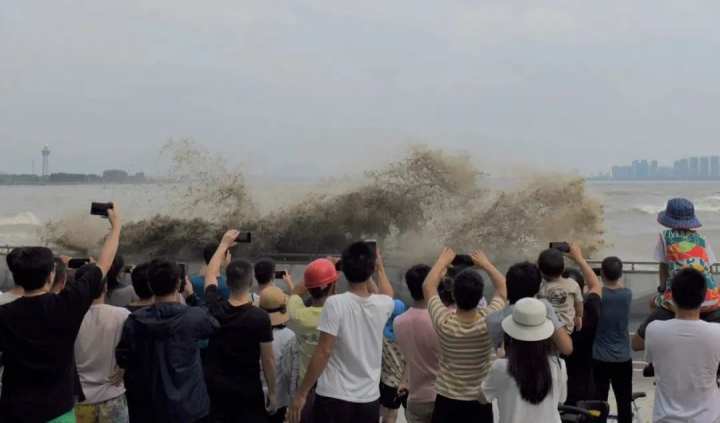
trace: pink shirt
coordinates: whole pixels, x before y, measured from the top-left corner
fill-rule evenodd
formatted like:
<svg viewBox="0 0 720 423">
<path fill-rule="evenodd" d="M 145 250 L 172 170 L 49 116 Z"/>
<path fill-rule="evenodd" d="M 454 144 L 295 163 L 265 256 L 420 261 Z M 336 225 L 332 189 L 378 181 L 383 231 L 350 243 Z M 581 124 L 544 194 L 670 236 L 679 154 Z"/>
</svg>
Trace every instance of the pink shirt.
<svg viewBox="0 0 720 423">
<path fill-rule="evenodd" d="M 394 324 L 396 339 L 396 344 L 401 352 L 405 357 L 408 375 L 409 395 L 408 401 L 422 403 L 434 402 L 436 397 L 435 382 L 439 369 L 439 357 L 440 349 L 437 336 L 432 324 L 428 310 L 413 307 L 395 319 Z"/>
</svg>

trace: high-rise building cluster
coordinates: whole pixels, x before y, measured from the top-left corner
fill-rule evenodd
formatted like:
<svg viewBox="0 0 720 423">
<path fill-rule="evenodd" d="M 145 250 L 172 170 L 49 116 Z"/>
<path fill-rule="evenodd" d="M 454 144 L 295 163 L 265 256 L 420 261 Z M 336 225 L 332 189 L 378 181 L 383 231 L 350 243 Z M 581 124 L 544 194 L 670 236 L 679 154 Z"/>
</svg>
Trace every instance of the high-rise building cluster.
<svg viewBox="0 0 720 423">
<path fill-rule="evenodd" d="M 704 156 L 700 157 L 693 157 L 676 160 L 672 166 L 660 166 L 657 160 L 635 160 L 630 166 L 614 166 L 612 169 L 612 179 L 617 180 L 720 180 L 720 156 Z"/>
</svg>

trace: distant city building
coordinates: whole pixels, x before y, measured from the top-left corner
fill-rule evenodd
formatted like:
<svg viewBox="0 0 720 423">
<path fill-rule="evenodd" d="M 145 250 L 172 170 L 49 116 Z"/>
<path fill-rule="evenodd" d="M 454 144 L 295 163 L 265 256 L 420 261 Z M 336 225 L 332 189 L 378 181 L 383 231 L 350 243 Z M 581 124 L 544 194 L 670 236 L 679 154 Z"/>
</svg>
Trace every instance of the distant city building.
<svg viewBox="0 0 720 423">
<path fill-rule="evenodd" d="M 710 175 L 711 179 L 720 179 L 720 156 L 712 156 L 710 159 Z"/>
<path fill-rule="evenodd" d="M 700 170 L 699 175 L 700 179 L 708 179 L 710 176 L 710 161 L 709 157 L 701 157 L 699 158 L 700 164 Z"/>
<path fill-rule="evenodd" d="M 604 179 L 621 180 L 720 180 L 720 156 L 709 156 L 685 158 L 674 161 L 673 166 L 663 166 L 656 160 L 634 160 L 630 166 L 612 166 L 609 176 Z"/>
<path fill-rule="evenodd" d="M 689 160 L 689 175 L 688 173 L 689 178 L 693 179 L 697 179 L 699 176 L 700 171 L 699 166 L 699 158 L 697 157 L 691 157 Z"/>
</svg>

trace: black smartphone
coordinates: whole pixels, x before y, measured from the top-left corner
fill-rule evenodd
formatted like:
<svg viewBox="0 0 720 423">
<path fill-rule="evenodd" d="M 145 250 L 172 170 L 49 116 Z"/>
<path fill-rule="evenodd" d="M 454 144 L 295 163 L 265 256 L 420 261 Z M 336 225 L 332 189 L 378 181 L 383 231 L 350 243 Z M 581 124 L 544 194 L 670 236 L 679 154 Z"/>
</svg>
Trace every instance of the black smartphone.
<svg viewBox="0 0 720 423">
<path fill-rule="evenodd" d="M 342 260 L 338 260 L 335 264 L 335 268 L 338 272 L 342 271 Z"/>
<path fill-rule="evenodd" d="M 131 274 L 135 267 L 135 265 L 126 265 L 123 269 L 123 273 L 126 273 Z"/>
<path fill-rule="evenodd" d="M 375 255 L 377 255 L 377 241 L 373 239 L 369 239 L 371 240 L 366 240 L 364 241 L 372 250 Z"/>
<path fill-rule="evenodd" d="M 275 279 L 284 279 L 287 274 L 287 271 L 283 270 L 279 271 L 276 271 L 275 274 Z"/>
<path fill-rule="evenodd" d="M 179 292 L 183 292 L 185 287 L 187 272 L 187 265 L 184 263 L 178 263 L 178 265 L 180 272 L 180 282 L 179 289 L 178 287 Z"/>
<path fill-rule="evenodd" d="M 100 202 L 92 202 L 91 207 L 90 214 L 103 217 L 108 217 L 108 210 L 114 208 L 114 204 L 111 202 L 104 203 Z"/>
<path fill-rule="evenodd" d="M 466 254 L 457 254 L 453 260 L 452 265 L 454 267 L 472 267 L 474 266 L 474 262 L 471 256 Z"/>
<path fill-rule="evenodd" d="M 252 241 L 252 233 L 250 232 L 245 232 L 239 234 L 235 241 L 238 243 L 251 243 Z"/>
<path fill-rule="evenodd" d="M 549 247 L 549 248 L 558 250 L 559 251 L 563 253 L 569 253 L 570 251 L 570 244 L 567 242 L 550 242 Z"/>
<path fill-rule="evenodd" d="M 593 268 L 593 272 L 594 272 L 596 276 L 601 276 L 602 272 L 602 269 L 600 268 Z"/>
<path fill-rule="evenodd" d="M 73 258 L 71 259 L 70 259 L 67 266 L 71 269 L 78 269 L 87 264 L 91 262 L 89 258 Z"/>
</svg>

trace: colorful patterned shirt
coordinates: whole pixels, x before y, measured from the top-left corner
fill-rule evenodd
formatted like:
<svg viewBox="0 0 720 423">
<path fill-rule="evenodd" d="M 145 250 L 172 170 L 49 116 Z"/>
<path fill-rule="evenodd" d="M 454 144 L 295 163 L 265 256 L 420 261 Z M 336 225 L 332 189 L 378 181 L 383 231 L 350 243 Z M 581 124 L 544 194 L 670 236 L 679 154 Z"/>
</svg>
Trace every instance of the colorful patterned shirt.
<svg viewBox="0 0 720 423">
<path fill-rule="evenodd" d="M 656 297 L 656 305 L 671 310 L 673 309 L 671 288 L 672 284 L 672 277 L 681 269 L 690 267 L 699 271 L 705 275 L 707 288 L 706 297 L 701 308 L 701 312 L 707 312 L 720 309 L 720 291 L 712 274 L 712 266 L 716 261 L 715 255 L 704 237 L 697 232 L 682 230 L 666 230 L 661 233 L 657 249 L 657 259 L 668 265 L 670 278 L 667 279 L 665 293 Z"/>
</svg>

